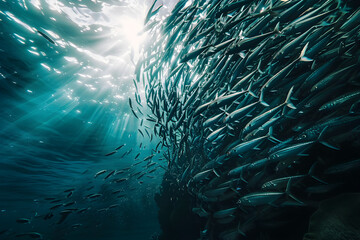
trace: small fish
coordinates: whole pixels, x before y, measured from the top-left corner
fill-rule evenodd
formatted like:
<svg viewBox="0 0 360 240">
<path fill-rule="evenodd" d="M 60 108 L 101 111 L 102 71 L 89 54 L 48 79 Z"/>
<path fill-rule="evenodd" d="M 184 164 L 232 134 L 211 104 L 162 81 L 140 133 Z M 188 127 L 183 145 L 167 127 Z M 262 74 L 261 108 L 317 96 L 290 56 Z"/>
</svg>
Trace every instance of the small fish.
<svg viewBox="0 0 360 240">
<path fill-rule="evenodd" d="M 125 144 L 123 144 L 121 145 L 114 150 L 120 150 L 123 146 L 124 148 Z"/>
<path fill-rule="evenodd" d="M 107 208 L 110 209 L 115 208 L 119 206 L 119 204 L 114 204 L 112 205 L 111 205 Z"/>
<path fill-rule="evenodd" d="M 140 129 L 138 129 L 139 133 L 143 136 L 141 137 L 144 137 L 144 135 Z"/>
<path fill-rule="evenodd" d="M 44 200 L 48 201 L 55 200 L 57 198 L 51 197 L 46 197 L 48 198 L 44 198 Z"/>
<path fill-rule="evenodd" d="M 82 213 L 88 210 L 90 208 L 83 208 L 81 209 L 80 209 L 76 212 L 78 213 Z"/>
<path fill-rule="evenodd" d="M 135 166 L 141 164 L 143 162 L 139 162 L 132 164 L 132 166 Z"/>
<path fill-rule="evenodd" d="M 55 45 L 55 42 L 49 37 L 44 33 L 39 30 L 37 30 L 38 33 L 47 40 L 51 43 Z"/>
<path fill-rule="evenodd" d="M 146 173 L 147 172 L 140 174 L 137 178 L 138 180 L 142 178 Z"/>
<path fill-rule="evenodd" d="M 19 218 L 15 221 L 18 223 L 21 223 L 26 224 L 30 223 L 30 219 L 24 218 Z"/>
<path fill-rule="evenodd" d="M 129 179 L 125 178 L 119 178 L 121 179 L 117 179 L 113 180 L 113 182 L 118 183 L 124 182 L 125 181 Z"/>
<path fill-rule="evenodd" d="M 151 170 L 147 173 L 152 173 L 156 171 L 158 168 L 155 168 Z"/>
<path fill-rule="evenodd" d="M 105 173 L 106 172 L 108 171 L 106 170 L 102 170 L 98 172 L 94 175 L 94 178 L 98 177 L 100 175 Z"/>
<path fill-rule="evenodd" d="M 143 161 L 147 161 L 151 159 L 155 156 L 155 154 L 151 154 L 153 155 L 150 155 L 146 157 L 145 157 Z"/>
<path fill-rule="evenodd" d="M 68 198 L 72 196 L 73 192 L 74 191 L 72 191 L 68 193 L 66 197 Z"/>
<path fill-rule="evenodd" d="M 64 222 L 69 215 L 70 214 L 73 212 L 70 210 L 63 210 L 65 211 L 61 211 L 60 214 L 61 216 L 58 222 L 56 223 L 59 224 L 60 224 Z"/>
<path fill-rule="evenodd" d="M 115 170 L 113 170 L 103 179 L 106 180 L 107 179 L 115 173 Z"/>
<path fill-rule="evenodd" d="M 132 112 L 134 116 L 138 119 L 139 119 L 137 115 L 133 109 L 131 109 Z"/>
<path fill-rule="evenodd" d="M 76 201 L 71 201 L 73 202 L 64 203 L 63 206 L 65 207 L 70 206 L 76 203 Z"/>
<path fill-rule="evenodd" d="M 104 212 L 108 211 L 108 208 L 101 208 L 103 209 L 98 209 L 97 212 Z"/>
<path fill-rule="evenodd" d="M 78 223 L 79 224 L 75 224 L 71 225 L 71 228 L 76 229 L 82 226 L 82 224 Z"/>
<path fill-rule="evenodd" d="M 257 206 L 271 203 L 283 196 L 286 194 L 282 192 L 261 192 L 259 193 L 252 193 L 241 197 L 237 204 L 240 204 L 246 206 Z"/>
<path fill-rule="evenodd" d="M 116 153 L 117 153 L 117 151 L 113 151 L 104 155 L 105 156 L 110 156 Z"/>
<path fill-rule="evenodd" d="M 75 189 L 76 188 L 72 188 L 70 189 L 64 190 L 65 193 L 69 192 L 73 192 Z"/>
<path fill-rule="evenodd" d="M 62 204 L 58 204 L 56 205 L 55 205 L 51 207 L 50 206 L 50 210 L 52 210 L 60 207 L 64 205 Z"/>
<path fill-rule="evenodd" d="M 213 217 L 216 218 L 222 218 L 227 217 L 233 214 L 237 209 L 237 207 L 233 207 L 235 208 L 232 208 L 221 210 L 214 212 Z"/>
<path fill-rule="evenodd" d="M 153 11 L 153 9 L 157 1 L 158 0 L 154 0 L 154 1 L 150 8 L 149 9 L 147 14 L 145 18 L 144 25 L 148 24 L 147 23 L 150 19 L 150 18 L 156 14 L 162 6 L 162 4 L 156 9 Z"/>
<path fill-rule="evenodd" d="M 116 194 L 123 191 L 122 189 L 118 189 L 120 190 L 116 190 L 112 192 L 112 194 Z"/>
<path fill-rule="evenodd" d="M 132 102 L 130 97 L 129 100 L 128 98 L 130 108 L 133 109 L 133 107 Z"/>
<path fill-rule="evenodd" d="M 44 220 L 46 220 L 50 219 L 54 216 L 52 212 L 47 213 L 44 217 Z"/>
<path fill-rule="evenodd" d="M 37 232 L 29 232 L 25 233 L 22 233 L 14 235 L 17 237 L 28 237 L 36 239 L 43 239 L 43 238 L 42 234 L 41 234 Z"/>
<path fill-rule="evenodd" d="M 88 198 L 93 199 L 98 198 L 102 196 L 102 194 L 96 193 L 97 194 L 92 194 L 88 195 Z"/>
</svg>

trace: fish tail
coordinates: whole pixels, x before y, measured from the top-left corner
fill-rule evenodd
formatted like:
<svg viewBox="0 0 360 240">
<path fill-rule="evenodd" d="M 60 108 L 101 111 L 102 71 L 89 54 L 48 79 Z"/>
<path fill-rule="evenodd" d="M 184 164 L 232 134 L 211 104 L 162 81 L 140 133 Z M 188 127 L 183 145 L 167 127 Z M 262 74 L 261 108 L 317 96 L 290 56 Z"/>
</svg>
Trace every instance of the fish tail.
<svg viewBox="0 0 360 240">
<path fill-rule="evenodd" d="M 309 62 L 313 61 L 313 59 L 306 57 L 305 54 L 308 47 L 309 42 L 307 43 L 306 44 L 302 50 L 300 56 L 300 61 Z"/>
<path fill-rule="evenodd" d="M 317 142 L 318 142 L 327 147 L 335 150 L 339 150 L 341 149 L 337 147 L 332 145 L 324 140 L 324 137 L 323 137 L 326 130 L 327 130 L 328 126 L 326 126 L 320 133 L 318 139 L 317 137 Z"/>
<path fill-rule="evenodd" d="M 270 141 L 277 143 L 280 143 L 283 142 L 273 136 L 273 127 L 270 127 L 267 135 L 268 136 Z"/>
<path fill-rule="evenodd" d="M 250 95 L 255 98 L 259 98 L 258 97 L 251 89 L 252 85 L 252 81 L 249 85 L 249 86 L 247 90 Z"/>
<path fill-rule="evenodd" d="M 281 33 L 280 28 L 280 22 L 278 22 L 275 27 L 274 29 L 274 33 L 282 34 Z"/>
<path fill-rule="evenodd" d="M 296 109 L 295 105 L 291 102 L 291 97 L 294 87 L 295 86 L 292 86 L 288 93 L 285 101 L 284 104 L 288 107 L 292 109 Z"/>
<path fill-rule="evenodd" d="M 258 63 L 257 69 L 260 74 L 262 75 L 266 73 L 265 71 L 262 71 L 260 67 L 261 67 L 261 61 L 262 63 L 261 58 Z"/>
<path fill-rule="evenodd" d="M 315 180 L 323 184 L 328 184 L 328 183 L 316 176 L 315 176 L 314 172 L 316 171 L 314 170 L 318 162 L 316 161 L 310 168 L 308 172 L 308 175 Z"/>
<path fill-rule="evenodd" d="M 305 205 L 304 202 L 303 202 L 294 195 L 292 194 L 290 190 L 291 182 L 292 178 L 291 177 L 288 181 L 285 192 L 286 195 L 290 197 L 290 198 L 294 200 L 298 203 L 302 205 Z"/>
<path fill-rule="evenodd" d="M 261 104 L 266 107 L 269 107 L 270 105 L 264 101 L 263 96 L 263 92 L 265 91 L 261 91 L 260 93 L 260 97 L 259 100 L 260 104 Z"/>
</svg>

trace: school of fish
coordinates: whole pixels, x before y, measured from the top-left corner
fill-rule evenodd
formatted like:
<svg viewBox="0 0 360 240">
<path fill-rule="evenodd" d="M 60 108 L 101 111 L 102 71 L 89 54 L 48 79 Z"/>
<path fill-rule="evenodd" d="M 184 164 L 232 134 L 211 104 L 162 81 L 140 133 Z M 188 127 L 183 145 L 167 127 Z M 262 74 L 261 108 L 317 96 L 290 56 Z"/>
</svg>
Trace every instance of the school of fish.
<svg viewBox="0 0 360 240">
<path fill-rule="evenodd" d="M 155 149 L 151 149 L 152 154 L 142 158 L 141 153 L 145 152 L 142 141 L 138 147 L 139 151 L 133 159 L 133 162 L 128 160 L 133 149 L 127 147 L 125 143 L 120 145 L 113 151 L 102 155 L 106 157 L 116 154 L 113 158 L 127 163 L 126 167 L 115 169 L 102 169 L 95 172 L 92 170 L 86 169 L 79 177 L 91 176 L 85 186 L 74 185 L 74 186 L 44 198 L 34 199 L 33 201 L 44 206 L 47 211 L 35 211 L 35 215 L 17 218 L 16 222 L 19 226 L 24 224 L 29 225 L 32 229 L 36 229 L 40 224 L 44 224 L 64 226 L 71 232 L 75 230 L 84 229 L 89 226 L 97 228 L 101 226 L 95 226 L 85 221 L 78 221 L 85 215 L 95 213 L 98 218 L 105 217 L 110 213 L 114 213 L 130 199 L 130 201 L 135 191 L 141 191 L 141 187 L 145 181 L 161 176 L 160 169 L 167 169 L 161 164 L 163 159 L 159 157 L 155 154 L 161 151 L 157 150 L 160 144 L 157 145 Z M 1 229 L 0 233 L 0 237 L 5 236 L 11 237 L 3 239 L 26 239 L 30 238 L 35 239 L 47 239 L 47 233 L 43 233 L 34 231 L 28 232 L 19 232 L 15 224 L 14 229 Z M 148 189 L 149 186 L 142 187 Z M 119 154 L 120 150 L 124 153 Z"/>
<path fill-rule="evenodd" d="M 296 222 L 297 214 L 315 209 L 322 200 L 343 192 L 360 190 L 356 182 L 360 168 L 360 157 L 356 150 L 360 145 L 360 64 L 360 5 L 357 1 L 334 0 L 232 0 L 180 0 L 166 19 L 162 20 L 156 17 L 155 0 L 147 15 L 144 31 L 148 32 L 148 39 L 136 68 L 136 84 L 145 84 L 146 105 L 152 110 L 146 119 L 153 123 L 153 132 L 162 139 L 162 146 L 166 148 L 164 155 L 168 164 L 167 172 L 175 177 L 178 188 L 185 188 L 194 199 L 193 212 L 205 220 L 200 239 L 255 239 L 258 234 L 290 226 Z M 139 93 L 135 92 L 135 100 L 139 103 Z"/>
</svg>

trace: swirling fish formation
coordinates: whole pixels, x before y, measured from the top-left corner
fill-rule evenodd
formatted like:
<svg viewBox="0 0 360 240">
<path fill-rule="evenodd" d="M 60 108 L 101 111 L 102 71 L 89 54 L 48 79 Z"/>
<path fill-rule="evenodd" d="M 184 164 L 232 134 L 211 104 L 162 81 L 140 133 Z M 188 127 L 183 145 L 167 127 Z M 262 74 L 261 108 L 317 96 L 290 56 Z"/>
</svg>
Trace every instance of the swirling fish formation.
<svg viewBox="0 0 360 240">
<path fill-rule="evenodd" d="M 150 9 L 145 29 L 148 33 L 149 40 L 136 67 L 137 81 L 145 83 L 147 104 L 153 113 L 147 118 L 154 123 L 154 133 L 162 138 L 162 145 L 167 147 L 168 174 L 172 175 L 179 188 L 185 188 L 194 199 L 193 212 L 206 220 L 201 232 L 202 239 L 253 239 L 280 228 L 289 230 L 300 215 L 307 218 L 323 199 L 345 192 L 358 191 L 360 160 L 357 150 L 360 145 L 360 88 L 359 73 L 360 7 L 356 1 L 313 0 L 235 0 L 195 0 L 191 2 L 180 0 L 167 18 L 161 21 L 153 17 Z"/>
</svg>

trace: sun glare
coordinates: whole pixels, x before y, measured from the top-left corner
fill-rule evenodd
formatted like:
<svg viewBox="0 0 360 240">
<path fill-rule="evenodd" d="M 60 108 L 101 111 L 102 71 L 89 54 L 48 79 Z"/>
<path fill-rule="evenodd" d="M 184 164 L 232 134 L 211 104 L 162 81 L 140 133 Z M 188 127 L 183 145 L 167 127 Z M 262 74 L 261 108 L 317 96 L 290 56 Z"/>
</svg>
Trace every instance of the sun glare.
<svg viewBox="0 0 360 240">
<path fill-rule="evenodd" d="M 145 33 L 142 32 L 143 26 L 143 19 L 137 19 L 133 17 L 127 16 L 123 16 L 120 20 L 120 24 L 119 32 L 120 30 L 120 35 L 122 35 L 131 47 L 132 47 L 136 50 L 138 50 L 145 37 Z"/>
</svg>

